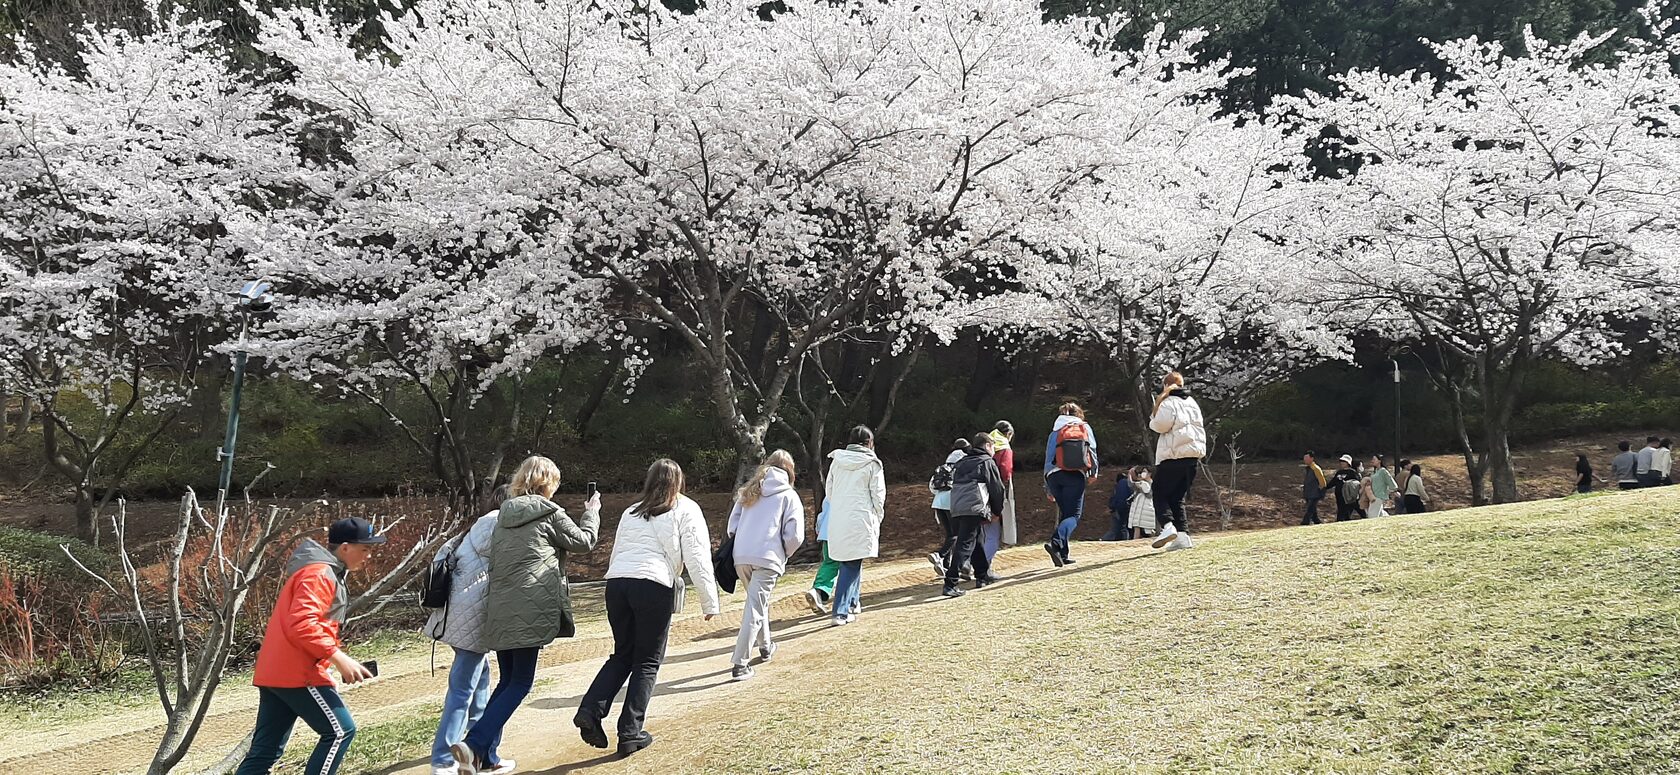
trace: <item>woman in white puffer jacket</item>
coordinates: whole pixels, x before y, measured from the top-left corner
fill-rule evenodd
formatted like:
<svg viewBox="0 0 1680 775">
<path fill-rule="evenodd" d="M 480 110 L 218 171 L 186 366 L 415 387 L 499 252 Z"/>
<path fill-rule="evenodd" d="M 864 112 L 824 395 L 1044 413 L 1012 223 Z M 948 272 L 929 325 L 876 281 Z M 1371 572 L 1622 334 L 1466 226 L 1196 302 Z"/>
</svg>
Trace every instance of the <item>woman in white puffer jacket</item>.
<svg viewBox="0 0 1680 775">
<path fill-rule="evenodd" d="M 802 500 L 794 488 L 795 465 L 791 455 L 782 449 L 770 455 L 738 493 L 726 530 L 734 538 L 733 561 L 747 597 L 732 662 L 732 680 L 746 680 L 753 672 L 748 660 L 752 646 L 758 642 L 761 662 L 769 662 L 774 652 L 768 609 L 776 582 L 785 571 L 787 560 L 803 543 L 805 514 Z"/>
<path fill-rule="evenodd" d="M 1208 453 L 1202 410 L 1185 388 L 1183 375 L 1174 370 L 1164 378 L 1162 391 L 1156 400 L 1149 427 L 1158 434 L 1153 492 L 1156 517 L 1161 529 L 1159 536 L 1151 545 L 1156 548 L 1187 549 L 1192 547 L 1183 506 L 1201 460 Z"/>
</svg>

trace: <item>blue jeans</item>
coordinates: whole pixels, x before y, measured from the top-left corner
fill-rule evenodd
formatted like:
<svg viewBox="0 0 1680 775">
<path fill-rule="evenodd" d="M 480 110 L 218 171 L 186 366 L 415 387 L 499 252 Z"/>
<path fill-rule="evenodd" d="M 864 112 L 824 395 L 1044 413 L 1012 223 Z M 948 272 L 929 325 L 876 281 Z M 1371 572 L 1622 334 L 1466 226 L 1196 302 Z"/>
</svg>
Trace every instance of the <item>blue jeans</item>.
<svg viewBox="0 0 1680 775">
<path fill-rule="evenodd" d="M 845 617 L 849 612 L 853 604 L 859 602 L 861 585 L 861 570 L 862 560 L 839 561 L 839 569 L 833 593 L 831 611 L 835 617 Z"/>
<path fill-rule="evenodd" d="M 493 768 L 500 763 L 497 751 L 506 724 L 533 687 L 540 647 L 529 647 L 496 651 L 499 679 L 478 722 L 471 725 L 464 740 L 483 764 Z"/>
<path fill-rule="evenodd" d="M 1064 558 L 1068 557 L 1070 538 L 1081 517 L 1087 485 L 1087 478 L 1083 473 L 1066 471 L 1055 471 L 1046 478 L 1046 488 L 1058 506 L 1059 518 L 1056 528 L 1048 543 L 1054 551 Z"/>
<path fill-rule="evenodd" d="M 478 722 L 487 703 L 491 688 L 488 655 L 454 647 L 454 659 L 449 670 L 448 685 L 434 742 L 431 761 L 434 767 L 447 767 L 455 765 L 450 746 L 464 738 L 467 729 Z"/>
</svg>

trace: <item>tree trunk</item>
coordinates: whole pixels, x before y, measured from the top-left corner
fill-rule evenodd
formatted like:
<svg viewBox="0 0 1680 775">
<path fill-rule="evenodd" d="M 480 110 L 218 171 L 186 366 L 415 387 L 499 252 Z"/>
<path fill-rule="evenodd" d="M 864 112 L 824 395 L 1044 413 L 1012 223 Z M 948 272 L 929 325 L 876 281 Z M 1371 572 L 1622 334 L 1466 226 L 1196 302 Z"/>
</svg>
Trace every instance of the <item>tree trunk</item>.
<svg viewBox="0 0 1680 775">
<path fill-rule="evenodd" d="M 972 412 L 978 412 L 984 399 L 997 389 L 998 377 L 1002 372 L 1003 357 L 998 351 L 983 342 L 978 345 L 976 365 L 972 373 L 965 395 L 965 406 Z"/>
<path fill-rule="evenodd" d="M 14 428 L 14 436 L 22 436 L 27 432 L 33 418 L 35 403 L 33 396 L 23 395 L 21 409 Z"/>
<path fill-rule="evenodd" d="M 611 367 L 603 371 L 591 391 L 588 398 L 580 409 L 576 419 L 575 428 L 580 440 L 587 440 L 589 427 L 621 371 L 622 364 L 614 363 Z"/>
<path fill-rule="evenodd" d="M 75 513 L 77 533 L 78 538 L 98 548 L 99 544 L 99 535 L 95 505 L 91 484 L 84 482 L 77 485 L 75 493 Z"/>
<path fill-rule="evenodd" d="M 1487 471 L 1492 484 L 1492 502 L 1498 504 L 1515 502 L 1519 499 L 1514 466 L 1508 442 L 1508 431 L 1501 423 L 1485 417 L 1484 422 L 1484 444 L 1485 454 L 1481 466 Z"/>
</svg>

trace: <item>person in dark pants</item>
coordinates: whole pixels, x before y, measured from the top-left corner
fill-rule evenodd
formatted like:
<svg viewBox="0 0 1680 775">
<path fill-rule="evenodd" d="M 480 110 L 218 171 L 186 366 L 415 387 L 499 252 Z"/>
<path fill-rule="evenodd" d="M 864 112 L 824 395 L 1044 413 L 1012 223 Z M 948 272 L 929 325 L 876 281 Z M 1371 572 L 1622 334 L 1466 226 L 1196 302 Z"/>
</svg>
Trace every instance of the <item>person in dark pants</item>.
<svg viewBox="0 0 1680 775">
<path fill-rule="evenodd" d="M 600 749 L 608 746 L 602 724 L 618 691 L 629 683 L 618 724 L 618 755 L 624 758 L 651 745 L 653 738 L 644 728 L 645 716 L 662 662 L 671 619 L 682 607 L 682 573 L 685 568 L 701 598 L 704 620 L 711 620 L 719 611 L 719 599 L 711 559 L 711 545 L 704 517 L 698 504 L 683 494 L 684 472 L 673 460 L 659 459 L 649 467 L 640 499 L 621 515 L 606 576 L 605 601 L 615 646 L 581 701 L 573 722 L 585 742 Z"/>
<path fill-rule="evenodd" d="M 1339 459 L 1343 466 L 1330 478 L 1337 504 L 1337 522 L 1363 517 L 1359 502 L 1362 478 L 1350 455 L 1344 455 Z"/>
<path fill-rule="evenodd" d="M 1206 455 L 1206 436 L 1202 411 L 1186 389 L 1183 376 L 1174 370 L 1164 377 L 1162 392 L 1157 396 L 1149 424 L 1150 429 L 1159 435 L 1156 448 L 1157 465 L 1153 485 L 1154 502 L 1160 533 L 1151 546 L 1171 550 L 1188 549 L 1193 547 L 1183 506 L 1202 458 Z"/>
<path fill-rule="evenodd" d="M 1577 477 L 1576 488 L 1577 492 L 1583 494 L 1592 493 L 1596 477 L 1587 455 L 1583 453 L 1577 453 L 1576 469 Z"/>
<path fill-rule="evenodd" d="M 348 599 L 342 577 L 363 567 L 371 554 L 371 546 L 387 542 L 365 519 L 348 518 L 330 525 L 326 547 L 313 540 L 302 541 L 288 561 L 286 580 L 267 625 L 252 679 L 259 691 L 257 717 L 250 748 L 238 768 L 237 775 L 267 775 L 282 755 L 297 720 L 301 719 L 320 737 L 303 771 L 307 775 L 334 775 L 339 769 L 357 728 L 326 669 L 330 666 L 337 669 L 344 683 L 353 684 L 372 677 L 371 671 L 342 651 L 339 633 Z"/>
<path fill-rule="evenodd" d="M 1328 483 L 1323 470 L 1316 464 L 1313 452 L 1309 451 L 1303 457 L 1304 474 L 1303 493 L 1305 504 L 1305 511 L 1301 526 L 1321 524 L 1318 509 Z"/>
<path fill-rule="evenodd" d="M 958 438 L 951 452 L 930 478 L 929 489 L 932 496 L 932 506 L 936 521 L 944 532 L 945 536 L 939 550 L 927 557 L 940 577 L 944 577 L 956 537 L 956 533 L 950 510 L 951 494 L 951 477 L 955 464 L 963 458 L 969 445 L 969 440 Z"/>
<path fill-rule="evenodd" d="M 1407 514 L 1424 514 L 1428 509 L 1429 496 L 1422 475 L 1422 466 L 1415 464 L 1410 468 L 1403 497 L 1407 505 Z"/>
<path fill-rule="evenodd" d="M 1068 402 L 1059 407 L 1058 417 L 1048 438 L 1044 471 L 1047 496 L 1057 505 L 1058 517 L 1055 529 L 1044 547 L 1056 568 L 1073 563 L 1069 553 L 1071 537 L 1082 514 L 1085 492 L 1090 480 L 1097 476 L 1100 468 L 1094 432 L 1086 421 L 1083 409 L 1076 403 Z"/>
<path fill-rule="evenodd" d="M 990 572 L 990 559 L 979 542 L 980 531 L 987 522 L 1001 516 L 1006 494 L 1002 474 L 993 456 L 993 442 L 987 434 L 978 434 L 968 448 L 963 459 L 957 463 L 953 476 L 952 515 L 958 533 L 952 557 L 972 556 L 976 590 L 997 580 Z M 960 597 L 965 593 L 958 586 L 959 568 L 947 567 L 942 595 L 949 597 Z"/>
<path fill-rule="evenodd" d="M 1115 486 L 1108 503 L 1110 515 L 1110 528 L 1100 540 L 1107 542 L 1128 540 L 1131 536 L 1128 521 L 1133 488 L 1131 484 L 1136 474 L 1136 466 L 1116 476 Z"/>
</svg>

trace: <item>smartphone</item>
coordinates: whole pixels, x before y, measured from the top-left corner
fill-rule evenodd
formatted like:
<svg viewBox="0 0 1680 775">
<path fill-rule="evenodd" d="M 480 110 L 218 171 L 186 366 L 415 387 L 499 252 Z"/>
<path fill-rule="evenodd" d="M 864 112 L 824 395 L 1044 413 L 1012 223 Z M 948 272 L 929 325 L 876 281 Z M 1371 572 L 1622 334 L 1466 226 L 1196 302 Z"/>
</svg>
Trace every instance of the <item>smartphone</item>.
<svg viewBox="0 0 1680 775">
<path fill-rule="evenodd" d="M 361 663 L 369 672 L 374 677 L 378 677 L 379 673 L 379 666 L 377 660 L 368 660 Z"/>
<path fill-rule="evenodd" d="M 597 482 L 593 481 L 587 482 L 586 498 L 592 498 L 598 494 L 598 487 Z"/>
</svg>

